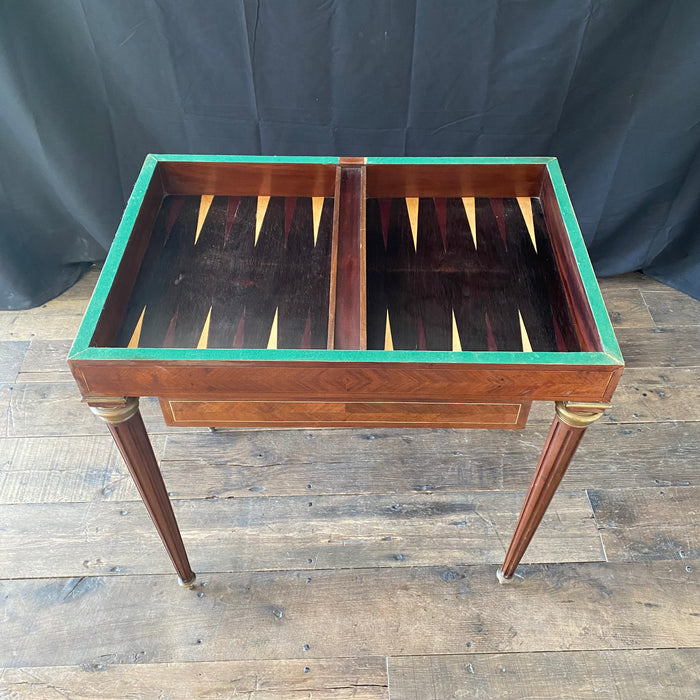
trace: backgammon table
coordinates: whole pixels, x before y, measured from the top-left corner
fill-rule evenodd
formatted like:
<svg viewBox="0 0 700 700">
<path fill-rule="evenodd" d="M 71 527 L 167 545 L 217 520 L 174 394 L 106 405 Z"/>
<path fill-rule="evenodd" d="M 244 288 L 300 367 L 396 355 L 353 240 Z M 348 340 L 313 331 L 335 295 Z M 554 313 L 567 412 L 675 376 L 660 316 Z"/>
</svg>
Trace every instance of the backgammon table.
<svg viewBox="0 0 700 700">
<path fill-rule="evenodd" d="M 556 158 L 345 158 L 153 155 L 147 156 L 68 359 L 85 402 L 109 427 L 184 586 L 195 582 L 159 466 L 139 412 L 139 396 L 158 396 L 167 425 L 216 427 L 431 427 L 519 429 L 525 426 L 532 401 L 554 401 L 556 412 L 498 579 L 510 581 L 588 425 L 605 412 L 624 367 Z"/>
</svg>

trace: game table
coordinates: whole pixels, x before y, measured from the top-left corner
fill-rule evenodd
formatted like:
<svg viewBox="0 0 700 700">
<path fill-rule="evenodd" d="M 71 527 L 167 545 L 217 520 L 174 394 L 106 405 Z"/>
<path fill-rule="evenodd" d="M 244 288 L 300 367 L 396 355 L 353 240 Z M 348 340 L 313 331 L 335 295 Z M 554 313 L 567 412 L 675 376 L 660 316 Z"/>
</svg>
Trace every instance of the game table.
<svg viewBox="0 0 700 700">
<path fill-rule="evenodd" d="M 556 158 L 346 158 L 148 155 L 139 176 L 68 360 L 85 402 L 109 427 L 184 587 L 195 582 L 163 479 L 139 411 L 139 396 L 158 396 L 167 425 L 217 427 L 430 427 L 515 429 L 524 427 L 532 401 L 555 401 L 556 412 L 498 579 L 510 581 L 588 425 L 604 414 L 622 372 L 623 363 Z"/>
</svg>

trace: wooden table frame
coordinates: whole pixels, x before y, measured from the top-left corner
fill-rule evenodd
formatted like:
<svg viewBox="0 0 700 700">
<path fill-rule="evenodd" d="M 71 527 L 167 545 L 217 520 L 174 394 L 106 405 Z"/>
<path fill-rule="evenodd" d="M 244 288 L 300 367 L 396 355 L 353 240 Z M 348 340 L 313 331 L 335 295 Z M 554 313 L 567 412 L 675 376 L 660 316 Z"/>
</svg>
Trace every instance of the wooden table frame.
<svg viewBox="0 0 700 700">
<path fill-rule="evenodd" d="M 504 562 L 497 575 L 501 582 L 510 581 L 551 500 L 588 425 L 600 417 L 609 406 L 624 364 L 555 158 L 363 159 L 196 156 L 147 156 L 68 360 L 85 402 L 109 427 L 184 587 L 195 581 L 156 458 L 139 412 L 138 396 L 159 396 L 167 423 L 176 425 L 323 426 L 523 427 L 532 400 L 555 401 L 556 412 Z M 363 251 L 366 194 L 377 191 L 384 196 L 487 196 L 540 198 L 581 349 L 574 352 L 366 350 L 366 271 L 363 256 L 352 251 Z M 232 187 L 243 187 L 246 194 L 334 194 L 333 273 L 327 349 L 251 349 L 114 347 L 114 342 L 143 259 L 158 208 L 165 194 L 233 194 Z"/>
</svg>

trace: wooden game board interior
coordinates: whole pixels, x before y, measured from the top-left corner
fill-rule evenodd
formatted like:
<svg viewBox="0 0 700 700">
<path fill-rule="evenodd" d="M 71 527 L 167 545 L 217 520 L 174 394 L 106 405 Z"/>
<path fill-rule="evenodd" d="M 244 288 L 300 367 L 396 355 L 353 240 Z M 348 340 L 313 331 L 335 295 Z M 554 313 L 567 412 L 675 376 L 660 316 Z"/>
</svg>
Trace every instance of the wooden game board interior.
<svg viewBox="0 0 700 700">
<path fill-rule="evenodd" d="M 543 164 L 411 164 L 217 163 L 159 161 L 90 345 L 121 347 L 208 347 L 451 350 L 563 351 L 600 350 L 601 346 L 547 169 Z M 572 282 L 564 284 L 559 270 L 566 269 Z"/>
<path fill-rule="evenodd" d="M 336 192 L 336 166 L 316 163 L 207 163 L 199 161 L 172 162 L 159 161 L 146 191 L 128 243 L 90 343 L 98 347 L 124 347 L 131 343 L 146 346 L 133 336 L 142 314 L 147 331 L 144 341 L 158 337 L 173 299 L 180 322 L 176 340 L 177 318 L 171 329 L 172 315 L 169 319 L 160 343 L 171 339 L 196 348 L 200 343 L 210 308 L 209 329 L 214 321 L 214 337 L 228 337 L 235 309 L 225 308 L 226 294 L 221 293 L 216 314 L 213 303 L 206 304 L 206 297 L 212 292 L 222 291 L 228 280 L 222 276 L 232 271 L 225 265 L 217 266 L 214 242 L 205 237 L 198 249 L 201 234 L 209 224 L 204 220 L 198 237 L 199 211 L 203 203 L 215 217 L 225 208 L 228 216 L 228 198 L 239 198 L 240 213 L 250 221 L 253 206 L 253 236 L 255 232 L 258 198 L 269 197 L 273 205 L 268 229 L 274 229 L 275 213 L 279 213 L 280 199 L 304 198 L 298 214 L 308 219 L 310 203 L 312 219 L 319 199 L 323 200 L 322 211 L 326 214 L 330 202 L 332 218 L 336 215 L 333 203 Z M 159 216 L 165 218 L 172 206 L 180 208 L 173 227 L 181 215 L 185 220 L 197 208 L 197 220 L 191 233 L 190 246 L 184 245 L 187 231 L 180 231 L 184 241 L 172 238 L 182 246 L 169 245 L 168 251 L 177 248 L 179 260 L 158 260 L 158 246 L 154 236 L 159 225 L 167 227 L 171 222 L 167 219 L 159 222 Z M 268 291 L 280 276 L 278 265 L 263 256 L 257 269 L 248 269 Z M 154 292 L 162 304 L 142 304 L 134 323 L 135 310 L 146 295 Z M 267 251 L 276 231 L 259 232 L 263 246 L 258 253 Z M 193 310 L 180 317 L 180 300 L 184 310 L 188 296 L 196 301 Z M 203 319 L 194 318 L 203 302 L 207 307 Z M 253 291 L 256 279 L 250 279 L 249 297 L 255 298 Z M 262 312 L 261 323 L 269 316 L 267 303 Z M 285 221 L 291 213 L 282 201 Z M 335 235 L 337 224 L 331 221 L 331 234 Z M 303 320 L 305 332 L 310 308 Z M 249 323 L 249 340 L 255 338 Z M 237 326 L 233 330 L 232 342 L 236 339 Z M 282 276 L 288 280 L 293 270 Z M 256 296 L 264 298 L 266 289 Z M 230 250 L 234 249 L 236 241 L 232 240 Z M 288 324 L 282 322 L 283 334 Z M 315 328 L 314 341 L 320 332 Z M 270 278 L 264 273 L 272 271 Z M 198 255 L 206 248 L 205 255 Z"/>
<path fill-rule="evenodd" d="M 438 164 L 413 167 L 369 165 L 367 179 L 367 348 L 372 349 L 406 350 L 537 351 L 550 352 L 579 351 L 581 347 L 556 260 L 539 194 L 544 173 L 540 165 L 514 169 L 501 165 L 446 169 Z"/>
</svg>

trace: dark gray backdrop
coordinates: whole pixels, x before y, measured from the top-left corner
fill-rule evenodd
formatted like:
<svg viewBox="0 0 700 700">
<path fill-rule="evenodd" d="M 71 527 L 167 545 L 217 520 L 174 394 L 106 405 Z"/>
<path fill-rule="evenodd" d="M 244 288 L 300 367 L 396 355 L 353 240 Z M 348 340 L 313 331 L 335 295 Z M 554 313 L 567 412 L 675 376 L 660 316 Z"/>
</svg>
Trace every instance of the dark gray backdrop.
<svg viewBox="0 0 700 700">
<path fill-rule="evenodd" d="M 358 155 L 558 155 L 597 272 L 603 276 L 639 269 L 700 298 L 700 3 L 695 0 L 455 0 L 307 0 L 303 2 L 252 0 L 0 0 L 0 308 L 22 308 L 48 300 L 73 282 L 89 262 L 103 259 L 140 166 L 147 153 Z"/>
</svg>

